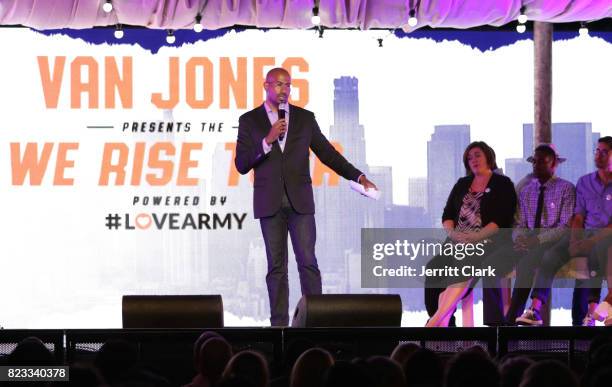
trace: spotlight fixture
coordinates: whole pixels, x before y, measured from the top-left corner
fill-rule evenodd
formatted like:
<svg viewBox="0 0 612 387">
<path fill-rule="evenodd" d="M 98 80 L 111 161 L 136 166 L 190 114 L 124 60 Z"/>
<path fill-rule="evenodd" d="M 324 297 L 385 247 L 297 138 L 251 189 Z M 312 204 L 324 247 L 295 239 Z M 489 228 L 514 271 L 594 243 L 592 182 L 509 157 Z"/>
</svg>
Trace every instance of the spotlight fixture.
<svg viewBox="0 0 612 387">
<path fill-rule="evenodd" d="M 523 33 L 526 31 L 526 25 L 524 24 L 519 24 L 516 26 L 516 30 L 517 32 L 522 34 Z"/>
<path fill-rule="evenodd" d="M 113 10 L 113 6 L 111 0 L 105 0 L 105 4 L 104 2 L 102 9 L 107 13 L 109 13 Z"/>
<path fill-rule="evenodd" d="M 578 31 L 580 36 L 587 36 L 589 35 L 589 31 L 587 25 L 586 27 L 586 22 L 581 22 L 580 25 L 580 27 Z"/>
<path fill-rule="evenodd" d="M 379 38 L 377 39 L 378 43 L 378 47 L 383 47 L 383 39 L 381 38 Z"/>
<path fill-rule="evenodd" d="M 122 28 L 121 24 L 117 24 L 114 33 L 114 37 L 117 39 L 122 39 L 124 36 L 124 32 Z"/>
<path fill-rule="evenodd" d="M 411 27 L 415 27 L 418 23 L 418 19 L 416 17 L 416 11 L 413 9 L 411 9 L 409 13 L 408 25 Z"/>
<path fill-rule="evenodd" d="M 518 17 L 518 21 L 520 24 L 524 24 L 526 23 L 528 19 L 526 14 L 526 10 L 524 6 L 522 6 L 520 10 L 520 13 Z"/>
<path fill-rule="evenodd" d="M 312 24 L 316 26 L 320 25 L 321 21 L 319 14 L 319 10 L 318 6 L 314 6 L 312 10 L 312 15 L 311 20 Z"/>
<path fill-rule="evenodd" d="M 196 33 L 199 33 L 203 31 L 203 26 L 201 23 L 201 21 L 202 17 L 200 13 L 198 13 L 195 18 L 196 23 L 194 24 L 193 28 Z"/>
<path fill-rule="evenodd" d="M 176 37 L 174 36 L 174 32 L 172 29 L 168 29 L 170 30 L 167 30 L 166 42 L 169 44 L 174 44 L 176 40 Z"/>
</svg>

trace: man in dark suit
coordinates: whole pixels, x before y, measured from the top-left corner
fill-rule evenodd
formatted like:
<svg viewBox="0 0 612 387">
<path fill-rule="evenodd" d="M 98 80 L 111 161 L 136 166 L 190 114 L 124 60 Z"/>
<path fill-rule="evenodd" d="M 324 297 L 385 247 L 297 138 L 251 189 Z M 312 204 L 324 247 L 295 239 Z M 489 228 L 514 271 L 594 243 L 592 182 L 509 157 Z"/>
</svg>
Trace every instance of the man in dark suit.
<svg viewBox="0 0 612 387">
<path fill-rule="evenodd" d="M 237 170 L 242 174 L 248 173 L 253 168 L 255 172 L 254 191 L 254 216 L 259 219 L 266 248 L 268 271 L 266 278 L 269 296 L 272 326 L 287 326 L 289 322 L 288 309 L 288 257 L 287 234 L 290 235 L 297 263 L 303 295 L 321 294 L 322 290 L 320 273 L 315 256 L 316 229 L 314 215 L 314 202 L 310 176 L 309 149 L 313 150 L 321 161 L 346 179 L 357 181 L 366 188 L 377 188 L 365 176 L 345 159 L 329 142 L 321 132 L 312 112 L 287 103 L 290 93 L 291 79 L 289 73 L 281 68 L 274 68 L 268 72 L 263 86 L 266 92 L 266 101 L 260 106 L 240 116 L 235 163 Z"/>
</svg>

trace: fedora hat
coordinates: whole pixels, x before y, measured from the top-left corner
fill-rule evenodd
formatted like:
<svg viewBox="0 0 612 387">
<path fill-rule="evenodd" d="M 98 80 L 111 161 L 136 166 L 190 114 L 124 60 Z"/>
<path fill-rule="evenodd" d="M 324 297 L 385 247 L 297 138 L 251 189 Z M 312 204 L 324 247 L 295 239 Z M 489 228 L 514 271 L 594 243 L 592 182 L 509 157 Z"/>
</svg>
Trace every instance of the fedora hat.
<svg viewBox="0 0 612 387">
<path fill-rule="evenodd" d="M 560 157 L 560 156 L 554 144 L 550 143 L 541 143 L 534 149 L 534 153 L 538 150 L 546 150 L 544 149 L 551 151 L 555 156 L 558 163 L 562 163 L 566 161 L 566 158 Z M 533 163 L 534 159 L 533 155 L 528 157 L 526 160 L 528 162 Z"/>
</svg>

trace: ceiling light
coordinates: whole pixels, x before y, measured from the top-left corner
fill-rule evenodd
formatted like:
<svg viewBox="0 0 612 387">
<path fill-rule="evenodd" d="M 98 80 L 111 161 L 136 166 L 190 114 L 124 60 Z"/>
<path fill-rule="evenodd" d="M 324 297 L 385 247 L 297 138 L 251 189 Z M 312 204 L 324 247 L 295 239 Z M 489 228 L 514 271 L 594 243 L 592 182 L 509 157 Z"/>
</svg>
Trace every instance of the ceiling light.
<svg viewBox="0 0 612 387">
<path fill-rule="evenodd" d="M 122 39 L 124 36 L 124 32 L 120 24 L 117 24 L 114 33 L 114 37 L 117 39 Z"/>
<path fill-rule="evenodd" d="M 518 21 L 520 24 L 524 24 L 526 23 L 528 19 L 526 13 L 524 5 L 523 7 L 521 7 L 520 13 L 518 17 Z"/>
<path fill-rule="evenodd" d="M 202 16 L 198 13 L 195 18 L 196 22 L 193 27 L 194 31 L 197 33 L 199 33 L 203 31 L 203 26 L 201 23 Z"/>
<path fill-rule="evenodd" d="M 312 16 L 311 20 L 312 24 L 316 26 L 320 25 L 321 21 L 321 19 L 319 15 L 319 9 L 316 5 L 312 10 Z"/>
<path fill-rule="evenodd" d="M 174 44 L 176 40 L 176 38 L 174 35 L 173 29 L 172 31 L 171 29 L 167 31 L 166 42 L 169 44 Z"/>
<path fill-rule="evenodd" d="M 416 17 L 416 13 L 414 9 L 411 9 L 409 15 L 408 24 L 410 27 L 414 27 L 418 24 L 418 20 Z"/>
</svg>

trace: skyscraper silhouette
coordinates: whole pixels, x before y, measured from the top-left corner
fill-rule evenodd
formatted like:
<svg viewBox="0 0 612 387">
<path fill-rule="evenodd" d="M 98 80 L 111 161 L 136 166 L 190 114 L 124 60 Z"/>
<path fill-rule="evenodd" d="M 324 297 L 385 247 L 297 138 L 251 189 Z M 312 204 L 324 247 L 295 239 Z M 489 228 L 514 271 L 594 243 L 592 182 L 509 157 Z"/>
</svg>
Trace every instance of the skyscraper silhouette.
<svg viewBox="0 0 612 387">
<path fill-rule="evenodd" d="M 428 186 L 427 190 L 428 198 L 428 212 L 433 227 L 440 227 L 443 209 L 451 189 L 454 184 L 460 177 L 465 176 L 465 170 L 462 159 L 463 153 L 465 149 L 470 142 L 470 129 L 469 125 L 439 125 L 434 127 L 434 132 L 427 144 L 427 170 Z"/>
<path fill-rule="evenodd" d="M 325 290 L 340 292 L 346 291 L 346 284 L 342 283 L 347 278 L 344 258 L 348 252 L 360 253 L 361 227 L 382 227 L 384 223 L 384 210 L 386 205 L 391 205 L 392 196 L 391 175 L 391 167 L 369 167 L 366 163 L 366 152 L 363 126 L 359 124 L 358 78 L 344 76 L 334 80 L 334 122 L 330 129 L 328 140 L 341 144 L 343 151 L 343 155 L 374 182 L 383 193 L 383 197 L 377 202 L 363 197 L 350 190 L 347 183 L 341 179 L 337 187 L 329 187 L 326 180 L 322 186 L 314 188 L 317 215 L 322 214 L 316 217 L 318 238 L 316 248 L 319 265 L 323 274 Z"/>
<path fill-rule="evenodd" d="M 415 178 L 408 178 L 408 202 L 409 206 L 414 207 L 422 207 L 426 212 L 428 203 L 427 200 L 427 178 L 423 177 L 419 177 Z"/>
<path fill-rule="evenodd" d="M 528 174 L 532 172 L 532 165 L 526 161 L 526 157 L 521 158 L 514 158 L 506 159 L 504 168 L 506 176 L 510 178 L 515 185 L 524 177 Z"/>
<path fill-rule="evenodd" d="M 330 129 L 329 136 L 331 140 L 339 142 L 343 146 L 344 150 L 343 155 L 357 168 L 367 174 L 366 154 L 364 132 L 364 127 L 359 124 L 359 109 L 358 86 L 358 79 L 354 77 L 343 76 L 334 80 L 334 122 Z"/>
</svg>

